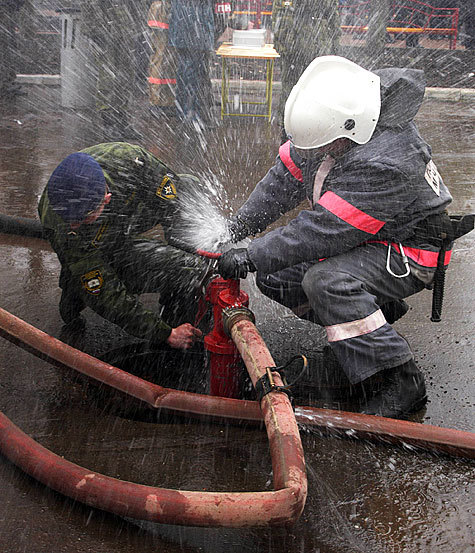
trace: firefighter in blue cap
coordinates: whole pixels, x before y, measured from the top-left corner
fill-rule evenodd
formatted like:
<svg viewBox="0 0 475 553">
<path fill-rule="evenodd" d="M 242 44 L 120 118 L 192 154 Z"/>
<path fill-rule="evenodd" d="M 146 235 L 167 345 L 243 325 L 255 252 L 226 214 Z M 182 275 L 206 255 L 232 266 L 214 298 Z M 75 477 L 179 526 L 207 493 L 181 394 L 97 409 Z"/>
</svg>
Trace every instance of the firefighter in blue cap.
<svg viewBox="0 0 475 553">
<path fill-rule="evenodd" d="M 362 408 L 364 413 L 390 417 L 403 417 L 420 409 L 427 402 L 424 377 L 407 342 L 390 324 L 409 309 L 402 299 L 432 286 L 439 261 L 443 268 L 450 260 L 450 243 L 446 251 L 442 239 L 450 235 L 452 223 L 445 210 L 452 200 L 433 160 L 430 147 L 420 136 L 413 120 L 423 100 L 425 87 L 423 74 L 419 70 L 391 68 L 371 72 L 340 56 L 324 56 L 315 59 L 304 72 L 291 93 L 285 107 L 285 127 L 289 140 L 281 146 L 275 164 L 257 186 L 229 225 L 234 242 L 261 231 L 307 198 L 309 205 L 287 224 L 253 240 L 248 247 L 229 250 L 218 260 L 218 272 L 225 278 L 244 278 L 249 271 L 257 271 L 257 284 L 264 294 L 294 310 L 296 314 L 325 327 L 329 344 L 352 385 L 366 382 L 365 388 L 371 392 Z"/>
<path fill-rule="evenodd" d="M 61 263 L 60 286 L 62 290 L 60 313 L 66 325 L 79 323 L 81 310 L 88 307 L 134 336 L 148 340 L 153 344 L 167 344 L 173 348 L 188 349 L 202 334 L 194 325 L 196 308 L 201 293 L 203 280 L 207 277 L 207 265 L 201 259 L 178 250 L 157 240 L 143 237 L 143 233 L 160 224 L 166 237 L 172 233 L 180 211 L 180 194 L 190 187 L 199 187 L 199 181 L 191 175 L 177 175 L 151 153 L 138 146 L 125 143 L 105 143 L 96 145 L 67 156 L 53 172 L 39 201 L 39 213 L 45 236 L 50 242 Z M 140 293 L 160 293 L 161 315 L 144 307 L 137 298 Z"/>
</svg>

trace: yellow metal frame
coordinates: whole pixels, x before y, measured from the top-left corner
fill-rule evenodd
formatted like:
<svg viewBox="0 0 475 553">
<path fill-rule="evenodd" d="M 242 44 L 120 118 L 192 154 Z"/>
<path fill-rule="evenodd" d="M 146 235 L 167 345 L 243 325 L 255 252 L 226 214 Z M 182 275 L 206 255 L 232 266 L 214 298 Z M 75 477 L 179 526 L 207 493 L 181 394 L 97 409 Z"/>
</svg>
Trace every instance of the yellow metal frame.
<svg viewBox="0 0 475 553">
<path fill-rule="evenodd" d="M 272 94 L 274 67 L 274 62 L 276 58 L 280 57 L 272 44 L 267 44 L 262 47 L 256 48 L 248 48 L 236 47 L 229 43 L 224 43 L 218 49 L 216 53 L 222 60 L 221 104 L 221 120 L 226 116 L 245 117 L 264 117 L 271 121 L 272 103 Z M 262 60 L 266 61 L 266 75 L 265 98 L 263 101 L 241 101 L 241 104 L 263 105 L 266 106 L 266 113 L 262 114 L 246 113 L 236 113 L 226 109 L 231 102 L 229 99 L 230 79 L 230 72 L 227 60 L 232 58 L 236 58 Z"/>
</svg>

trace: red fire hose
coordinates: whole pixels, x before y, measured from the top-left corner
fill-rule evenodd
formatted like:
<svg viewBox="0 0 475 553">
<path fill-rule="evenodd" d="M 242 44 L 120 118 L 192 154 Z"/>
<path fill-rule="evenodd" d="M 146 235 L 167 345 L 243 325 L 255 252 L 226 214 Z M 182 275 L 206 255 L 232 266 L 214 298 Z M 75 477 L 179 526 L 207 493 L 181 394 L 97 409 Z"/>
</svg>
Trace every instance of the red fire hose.
<svg viewBox="0 0 475 553">
<path fill-rule="evenodd" d="M 0 308 L 0 332 L 2 336 L 27 349 L 40 357 L 47 357 L 98 381 L 138 399 L 155 408 L 198 416 L 228 420 L 261 421 L 262 417 L 258 402 L 210 396 L 165 388 L 140 378 L 101 361 L 68 345 L 38 329 Z M 448 453 L 456 457 L 475 458 L 475 437 L 474 433 L 405 421 L 334 410 L 309 407 L 296 407 L 296 420 L 304 425 L 316 427 L 332 434 L 345 435 L 352 438 L 362 438 L 402 445 L 406 444 L 430 451 Z"/>
<path fill-rule="evenodd" d="M 212 252 L 205 250 L 196 248 L 192 245 L 185 241 L 171 235 L 168 239 L 168 244 L 181 250 L 188 253 L 211 259 L 217 259 L 223 254 L 220 252 Z"/>
<path fill-rule="evenodd" d="M 9 460 L 46 485 L 72 498 L 101 509 L 118 514 L 156 522 L 202 526 L 254 526 L 281 525 L 295 522 L 302 511 L 306 495 L 306 482 L 301 444 L 287 398 L 280 392 L 267 394 L 262 401 L 262 413 L 257 402 L 207 396 L 163 388 L 98 360 L 63 343 L 0 308 L 0 327 L 3 336 L 34 351 L 39 355 L 48 357 L 143 401 L 156 408 L 203 416 L 247 420 L 265 420 L 270 441 L 276 492 L 221 493 L 181 491 L 150 487 L 111 478 L 75 465 L 49 451 L 27 436 L 0 412 L 0 450 Z M 475 435 L 471 433 L 365 415 L 305 407 L 296 410 L 297 420 L 306 424 L 342 432 L 350 432 L 353 437 L 366 437 L 438 451 L 475 459 Z M 263 366 L 273 366 L 272 359 L 255 328 L 248 320 L 236 320 L 230 331 L 246 363 L 253 382 L 263 374 Z M 281 384 L 276 374 L 276 384 Z"/>
<path fill-rule="evenodd" d="M 284 392 L 271 391 L 262 397 L 261 408 L 267 431 L 273 459 L 280 459 L 279 463 L 274 463 L 274 486 L 278 489 L 290 487 L 294 490 L 296 506 L 304 506 L 307 493 L 307 482 L 304 463 L 304 457 L 297 425 L 289 398 Z M 257 384 L 260 379 L 267 376 L 269 367 L 276 366 L 262 338 L 251 320 L 240 309 L 235 320 L 228 320 L 227 326 L 230 334 L 239 351 L 247 369 L 253 385 L 257 388 Z M 275 386 L 283 386 L 279 373 L 273 372 L 273 379 Z"/>
<path fill-rule="evenodd" d="M 307 493 L 307 486 L 302 445 L 292 408 L 286 396 L 279 392 L 272 392 L 265 397 L 262 408 L 270 445 L 276 492 L 195 492 L 152 487 L 114 479 L 78 466 L 56 455 L 38 444 L 19 429 L 4 415 L 0 413 L 0 451 L 12 462 L 39 481 L 71 498 L 119 515 L 162 523 L 213 527 L 225 526 L 234 527 L 284 525 L 294 523 L 299 517 L 304 507 Z M 234 400 L 223 410 L 219 399 L 165 389 L 133 376 L 70 347 L 0 309 L 0 327 L 7 336 L 31 347 L 45 355 L 156 407 L 163 407 L 178 411 L 237 418 L 242 407 L 249 409 L 248 419 L 262 419 L 257 403 Z M 274 365 L 268 350 L 250 321 L 248 326 L 240 331 L 244 341 L 249 334 L 249 357 L 251 379 L 256 380 L 266 372 L 266 367 Z"/>
<path fill-rule="evenodd" d="M 28 349 L 41 357 L 45 356 L 94 379 L 140 400 L 155 408 L 174 412 L 228 420 L 261 421 L 262 417 L 258 402 L 209 396 L 165 388 L 142 379 L 101 361 L 62 342 L 0 308 L 0 331 L 3 336 Z M 304 425 L 316 427 L 332 434 L 345 435 L 352 438 L 361 438 L 403 445 L 405 444 L 426 450 L 450 454 L 458 457 L 475 458 L 475 433 L 411 422 L 355 413 L 310 407 L 296 407 L 296 420 Z"/>
</svg>

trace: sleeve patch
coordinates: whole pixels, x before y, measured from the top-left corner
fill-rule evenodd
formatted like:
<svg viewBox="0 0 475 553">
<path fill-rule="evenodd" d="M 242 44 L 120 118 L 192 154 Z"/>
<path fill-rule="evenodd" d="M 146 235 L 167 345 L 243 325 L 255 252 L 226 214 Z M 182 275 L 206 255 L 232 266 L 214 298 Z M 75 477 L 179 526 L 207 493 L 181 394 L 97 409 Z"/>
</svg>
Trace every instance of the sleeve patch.
<svg viewBox="0 0 475 553">
<path fill-rule="evenodd" d="M 161 198 L 167 200 L 171 200 L 176 198 L 177 194 L 176 188 L 174 184 L 171 179 L 171 175 L 165 175 L 161 182 L 156 191 L 156 195 Z"/>
<path fill-rule="evenodd" d="M 427 182 L 438 196 L 440 196 L 440 189 L 441 177 L 434 162 L 432 160 L 426 165 L 426 169 L 424 177 Z"/>
<path fill-rule="evenodd" d="M 104 281 L 102 274 L 99 270 L 94 270 L 87 273 L 81 277 L 81 281 L 84 289 L 89 293 L 93 295 L 99 294 L 103 285 Z"/>
</svg>

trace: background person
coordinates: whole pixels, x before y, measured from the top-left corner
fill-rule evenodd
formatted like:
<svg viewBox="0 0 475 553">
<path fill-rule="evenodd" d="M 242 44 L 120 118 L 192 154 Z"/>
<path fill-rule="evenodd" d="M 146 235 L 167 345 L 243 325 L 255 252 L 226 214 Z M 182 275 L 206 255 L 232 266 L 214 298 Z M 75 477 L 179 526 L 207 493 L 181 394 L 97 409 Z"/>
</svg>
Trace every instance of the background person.
<svg viewBox="0 0 475 553">
<path fill-rule="evenodd" d="M 159 115 L 164 114 L 169 116 L 175 114 L 176 61 L 175 51 L 168 41 L 168 33 L 171 5 L 171 0 L 159 0 L 152 3 L 148 15 L 149 37 L 150 43 L 153 50 L 150 58 L 149 73 L 149 93 L 152 110 Z"/>
<path fill-rule="evenodd" d="M 421 408 L 426 402 L 424 377 L 417 367 L 408 343 L 389 325 L 407 311 L 407 305 L 401 300 L 431 285 L 441 245 L 440 232 L 448 224 L 445 209 L 452 199 L 432 160 L 431 149 L 420 136 L 413 120 L 423 100 L 425 85 L 422 71 L 393 68 L 370 72 L 342 57 L 326 56 L 315 59 L 306 70 L 291 93 L 285 108 L 285 128 L 291 140 L 281 146 L 275 164 L 257 186 L 231 223 L 230 228 L 234 241 L 259 232 L 307 197 L 311 204 L 287 224 L 253 240 L 248 247 L 231 250 L 223 255 L 218 262 L 218 272 L 225 278 L 244 278 L 248 271 L 257 271 L 257 285 L 264 294 L 290 308 L 298 315 L 325 327 L 332 350 L 352 384 L 366 383 L 369 390 L 375 381 L 382 380 L 381 388 L 367 399 L 362 412 L 389 417 L 402 417 Z"/>
<path fill-rule="evenodd" d="M 176 93 L 177 116 L 182 120 L 205 126 L 211 122 L 212 94 L 210 72 L 210 63 L 211 53 L 214 49 L 215 40 L 214 19 L 214 0 L 172 0 L 169 28 L 169 44 L 176 49 L 177 60 Z"/>
<path fill-rule="evenodd" d="M 87 306 L 104 318 L 118 325 L 128 333 L 156 344 L 166 343 L 174 348 L 188 349 L 202 333 L 193 325 L 203 280 L 206 276 L 207 266 L 201 259 L 184 253 L 156 240 L 144 238 L 141 234 L 160 224 L 167 236 L 177 223 L 180 211 L 180 194 L 188 187 L 200 186 L 198 180 L 188 175 L 177 175 L 149 152 L 138 146 L 125 143 L 103 143 L 72 154 L 65 158 L 53 172 L 39 202 L 39 213 L 45 236 L 50 242 L 61 263 L 60 285 L 62 292 L 59 308 L 65 324 L 77 323 L 82 310 Z M 147 292 L 160 293 L 161 316 L 145 308 L 138 299 L 138 294 Z"/>
<path fill-rule="evenodd" d="M 282 87 L 279 104 L 278 113 L 283 127 L 283 118 L 285 103 L 293 87 L 305 69 L 313 59 L 319 56 L 330 54 L 338 54 L 341 31 L 340 26 L 340 16 L 338 8 L 338 0 L 323 0 L 319 2 L 312 0 L 274 0 L 272 12 L 272 27 L 274 35 L 274 47 L 280 55 L 281 79 Z"/>
<path fill-rule="evenodd" d="M 94 60 L 98 73 L 96 99 L 96 106 L 102 123 L 103 137 L 106 141 L 136 139 L 138 135 L 131 122 L 131 99 L 141 93 L 136 79 L 140 58 L 143 53 L 140 42 L 145 34 L 147 23 L 147 15 L 150 4 L 150 0 L 129 0 L 122 2 L 111 0 L 82 0 L 82 33 L 91 40 Z"/>
</svg>

